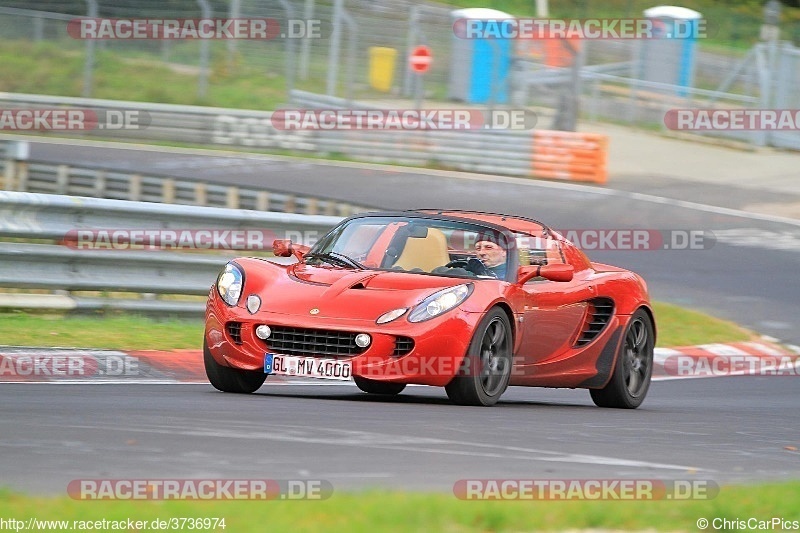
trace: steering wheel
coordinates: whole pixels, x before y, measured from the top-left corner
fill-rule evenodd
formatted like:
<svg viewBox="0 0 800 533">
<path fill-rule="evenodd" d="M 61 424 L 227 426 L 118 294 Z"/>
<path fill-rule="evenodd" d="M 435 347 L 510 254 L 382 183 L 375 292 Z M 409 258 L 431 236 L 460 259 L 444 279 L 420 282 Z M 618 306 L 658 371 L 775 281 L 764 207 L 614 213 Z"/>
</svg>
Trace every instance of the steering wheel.
<svg viewBox="0 0 800 533">
<path fill-rule="evenodd" d="M 445 266 L 449 268 L 462 268 L 478 276 L 490 276 L 492 275 L 482 261 L 477 258 L 473 257 L 468 259 L 457 259 L 450 262 Z"/>
<path fill-rule="evenodd" d="M 445 267 L 450 268 L 466 268 L 468 264 L 468 260 L 466 259 L 457 259 L 452 261 L 451 261 L 445 265 Z"/>
</svg>

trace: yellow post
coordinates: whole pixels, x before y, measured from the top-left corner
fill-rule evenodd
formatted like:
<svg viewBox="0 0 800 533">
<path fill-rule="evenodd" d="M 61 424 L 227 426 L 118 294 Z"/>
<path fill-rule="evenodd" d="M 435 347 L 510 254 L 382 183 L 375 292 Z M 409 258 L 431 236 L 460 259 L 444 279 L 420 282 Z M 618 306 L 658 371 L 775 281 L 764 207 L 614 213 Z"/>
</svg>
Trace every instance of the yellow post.
<svg viewBox="0 0 800 533">
<path fill-rule="evenodd" d="M 371 87 L 379 91 L 386 92 L 390 91 L 392 86 L 397 55 L 397 50 L 393 48 L 381 47 L 369 47 L 369 82 Z"/>
</svg>

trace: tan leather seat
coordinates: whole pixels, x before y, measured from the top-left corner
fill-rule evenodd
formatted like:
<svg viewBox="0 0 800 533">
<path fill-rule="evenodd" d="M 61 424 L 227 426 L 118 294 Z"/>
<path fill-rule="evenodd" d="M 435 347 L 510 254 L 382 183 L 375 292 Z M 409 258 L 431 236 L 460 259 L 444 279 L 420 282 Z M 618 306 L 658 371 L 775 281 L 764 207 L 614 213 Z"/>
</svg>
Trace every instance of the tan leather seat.
<svg viewBox="0 0 800 533">
<path fill-rule="evenodd" d="M 440 230 L 433 228 L 429 228 L 426 237 L 422 238 L 418 237 L 409 237 L 400 256 L 394 264 L 406 270 L 410 270 L 417 268 L 430 272 L 437 267 L 446 265 L 450 260 L 447 248 L 447 241 L 444 233 Z"/>
</svg>

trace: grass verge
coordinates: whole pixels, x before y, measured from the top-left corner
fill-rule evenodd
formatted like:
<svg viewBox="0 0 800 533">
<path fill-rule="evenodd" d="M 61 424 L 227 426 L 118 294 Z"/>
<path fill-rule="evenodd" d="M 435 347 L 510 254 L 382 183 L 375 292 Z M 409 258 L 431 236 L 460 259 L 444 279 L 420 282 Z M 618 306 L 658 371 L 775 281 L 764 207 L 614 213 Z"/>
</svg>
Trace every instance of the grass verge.
<svg viewBox="0 0 800 533">
<path fill-rule="evenodd" d="M 63 316 L 55 314 L 31 314 L 22 312 L 18 313 L 0 315 L 0 338 L 5 345 L 31 346 L 49 346 L 127 350 L 144 349 L 177 349 L 200 348 L 202 344 L 203 324 L 201 320 L 159 320 L 131 315 L 84 317 Z"/>
<path fill-rule="evenodd" d="M 83 520 L 163 520 L 175 517 L 202 517 L 225 518 L 225 532 L 269 531 L 386 532 L 438 531 L 443 532 L 560 531 L 571 529 L 698 531 L 698 519 L 758 520 L 771 521 L 775 516 L 787 522 L 781 526 L 766 528 L 775 531 L 795 528 L 800 516 L 800 481 L 749 486 L 724 486 L 716 498 L 708 500 L 674 501 L 460 501 L 451 494 L 370 491 L 351 493 L 334 492 L 330 499 L 323 501 L 240 501 L 220 502 L 158 501 L 74 501 L 65 496 L 54 498 L 30 497 L 8 492 L 0 492 L 0 516 L 22 520 L 34 517 L 41 520 Z M 712 524 L 708 529 L 712 531 L 731 528 L 715 528 Z"/>
<path fill-rule="evenodd" d="M 751 340 L 755 334 L 729 321 L 720 319 L 701 312 L 662 302 L 654 302 L 654 310 L 657 327 L 657 345 L 661 347 L 688 346 L 707 343 L 744 341 Z"/>
<path fill-rule="evenodd" d="M 158 320 L 130 315 L 86 317 L 76 317 L 51 314 L 32 314 L 20 312 L 0 315 L 0 338 L 5 345 L 77 347 L 84 348 L 100 348 L 124 350 L 143 349 L 185 349 L 198 348 L 201 344 L 203 325 L 201 320 Z M 669 304 L 656 302 L 655 309 L 658 332 L 658 345 L 663 347 L 692 345 L 704 343 L 741 341 L 751 339 L 753 334 L 732 323 L 708 315 Z"/>
<path fill-rule="evenodd" d="M 93 97 L 118 100 L 197 105 L 216 105 L 233 108 L 256 109 L 274 109 L 285 100 L 285 82 L 282 76 L 274 73 L 266 74 L 258 67 L 238 65 L 235 75 L 224 68 L 215 68 L 209 81 L 208 94 L 203 99 L 197 96 L 198 73 L 191 69 L 179 69 L 157 60 L 146 60 L 115 52 L 102 50 L 97 53 Z M 80 96 L 82 92 L 82 71 L 84 67 L 82 49 L 69 49 L 62 43 L 33 43 L 22 40 L 0 40 L 0 59 L 4 66 L 4 75 L 0 81 L 0 91 L 61 96 Z"/>
</svg>

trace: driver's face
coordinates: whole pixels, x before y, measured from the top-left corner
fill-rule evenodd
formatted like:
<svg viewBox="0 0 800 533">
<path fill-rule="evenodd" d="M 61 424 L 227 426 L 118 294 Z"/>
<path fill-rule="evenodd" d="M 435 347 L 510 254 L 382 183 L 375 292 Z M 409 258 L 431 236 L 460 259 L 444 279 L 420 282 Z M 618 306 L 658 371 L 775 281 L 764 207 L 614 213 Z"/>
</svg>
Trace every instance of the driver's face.
<svg viewBox="0 0 800 533">
<path fill-rule="evenodd" d="M 492 268 L 504 263 L 506 259 L 506 252 L 502 247 L 495 243 L 490 241 L 478 241 L 475 245 L 476 252 L 480 260 L 488 267 Z"/>
</svg>

